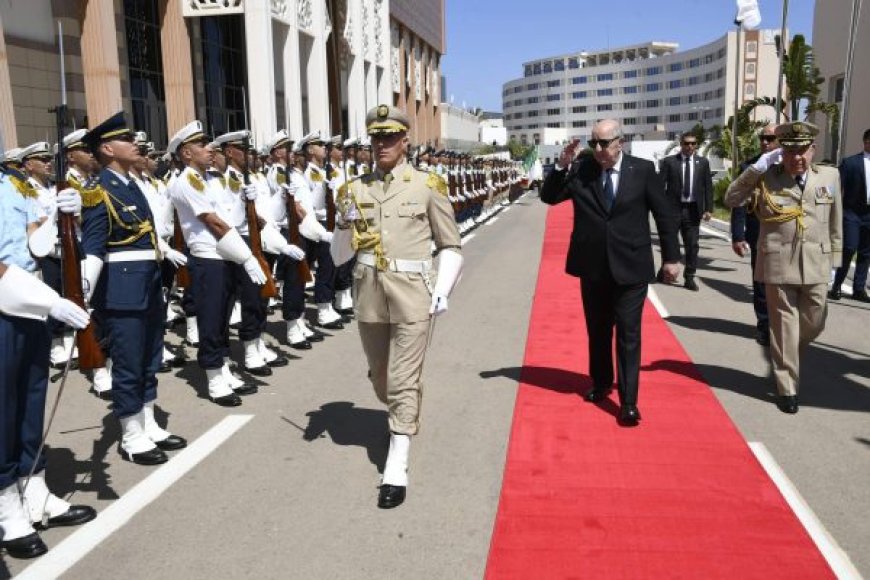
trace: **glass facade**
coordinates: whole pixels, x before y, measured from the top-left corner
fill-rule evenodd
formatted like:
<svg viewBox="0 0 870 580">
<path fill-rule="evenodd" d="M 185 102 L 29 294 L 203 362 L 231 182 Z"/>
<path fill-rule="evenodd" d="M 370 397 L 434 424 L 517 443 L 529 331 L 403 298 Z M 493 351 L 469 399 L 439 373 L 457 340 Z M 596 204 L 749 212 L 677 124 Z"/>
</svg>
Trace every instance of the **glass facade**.
<svg viewBox="0 0 870 580">
<path fill-rule="evenodd" d="M 124 23 L 126 38 L 129 73 L 129 91 L 132 104 L 133 124 L 136 130 L 146 131 L 151 141 L 160 149 L 168 143 L 165 97 L 160 36 L 160 25 L 158 7 L 158 0 L 124 0 Z"/>
<path fill-rule="evenodd" d="M 243 130 L 246 125 L 244 117 L 244 92 L 246 85 L 246 68 L 243 15 L 200 17 L 206 118 L 205 129 L 214 136 L 230 131 Z"/>
</svg>

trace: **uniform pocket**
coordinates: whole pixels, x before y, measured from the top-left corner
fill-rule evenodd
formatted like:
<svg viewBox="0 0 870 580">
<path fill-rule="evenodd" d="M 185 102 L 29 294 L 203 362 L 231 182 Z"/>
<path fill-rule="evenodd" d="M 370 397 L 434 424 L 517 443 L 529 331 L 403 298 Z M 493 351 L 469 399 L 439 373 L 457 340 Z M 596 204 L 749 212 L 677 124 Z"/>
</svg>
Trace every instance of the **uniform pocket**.
<svg viewBox="0 0 870 580">
<path fill-rule="evenodd" d="M 401 204 L 397 209 L 397 214 L 399 217 L 412 218 L 421 217 L 425 213 L 423 205 L 418 203 Z"/>
<path fill-rule="evenodd" d="M 777 241 L 765 241 L 761 246 L 761 250 L 763 254 L 776 253 L 780 253 L 781 249 L 781 243 Z"/>
</svg>

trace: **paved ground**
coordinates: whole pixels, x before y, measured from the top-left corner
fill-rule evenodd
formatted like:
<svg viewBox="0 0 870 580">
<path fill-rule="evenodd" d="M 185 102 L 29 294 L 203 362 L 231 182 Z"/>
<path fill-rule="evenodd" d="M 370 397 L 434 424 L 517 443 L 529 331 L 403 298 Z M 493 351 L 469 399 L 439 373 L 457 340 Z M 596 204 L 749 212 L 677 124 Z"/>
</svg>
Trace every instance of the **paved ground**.
<svg viewBox="0 0 870 580">
<path fill-rule="evenodd" d="M 355 326 L 338 332 L 279 371 L 239 408 L 228 412 L 204 399 L 204 379 L 193 363 L 176 375 L 161 375 L 161 402 L 173 430 L 195 441 L 229 415 L 253 415 L 231 436 L 70 568 L 67 578 L 122 576 L 130 579 L 162 577 L 400 578 L 453 579 L 482 577 L 497 503 L 518 375 L 521 366 L 547 208 L 529 195 L 492 223 L 478 229 L 464 247 L 468 267 L 447 315 L 439 320 L 427 365 L 423 429 L 412 445 L 411 486 L 406 506 L 387 512 L 375 508 L 376 487 L 386 451 L 386 415 L 371 392 Z M 706 234 L 701 241 L 705 263 L 700 294 L 677 287 L 655 287 L 670 314 L 671 326 L 746 437 L 765 444 L 823 523 L 865 575 L 870 576 L 869 514 L 870 434 L 866 413 L 870 410 L 870 347 L 865 337 L 870 311 L 846 300 L 831 307 L 828 330 L 807 354 L 800 414 L 786 417 L 772 406 L 764 352 L 752 341 L 753 317 L 748 290 L 748 264 L 732 254 L 726 241 Z M 50 481 L 56 491 L 99 508 L 102 522 L 114 521 L 110 505 L 126 494 L 119 507 L 143 491 L 133 487 L 149 475 L 169 473 L 120 461 L 117 450 L 118 430 L 102 402 L 87 393 L 84 380 L 77 374 L 68 384 L 50 439 Z M 71 542 L 73 555 L 88 539 L 72 530 L 50 530 L 42 535 L 57 554 Z M 28 562 L 6 560 L 0 576 L 24 570 Z M 283 329 L 277 320 L 272 327 L 280 337 Z M 184 453 L 167 466 L 181 465 Z"/>
</svg>

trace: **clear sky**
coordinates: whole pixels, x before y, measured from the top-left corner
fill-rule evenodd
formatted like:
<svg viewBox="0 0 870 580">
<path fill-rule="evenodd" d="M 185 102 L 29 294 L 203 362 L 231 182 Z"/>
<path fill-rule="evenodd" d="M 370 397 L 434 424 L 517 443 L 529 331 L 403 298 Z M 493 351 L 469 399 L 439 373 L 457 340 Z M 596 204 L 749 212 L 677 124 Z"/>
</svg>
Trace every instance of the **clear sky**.
<svg viewBox="0 0 870 580">
<path fill-rule="evenodd" d="M 571 2 L 552 0 L 446 0 L 446 52 L 441 66 L 446 77 L 446 96 L 458 106 L 479 107 L 489 111 L 502 111 L 501 89 L 504 82 L 523 76 L 522 62 L 583 50 L 592 51 L 651 41 L 677 42 L 682 51 L 712 42 L 734 27 L 733 20 L 736 13 L 736 0 L 575 0 Z M 792 34 L 802 33 L 811 41 L 814 0 L 789 0 L 788 24 Z M 759 0 L 762 17 L 761 28 L 780 28 L 783 0 Z"/>
</svg>

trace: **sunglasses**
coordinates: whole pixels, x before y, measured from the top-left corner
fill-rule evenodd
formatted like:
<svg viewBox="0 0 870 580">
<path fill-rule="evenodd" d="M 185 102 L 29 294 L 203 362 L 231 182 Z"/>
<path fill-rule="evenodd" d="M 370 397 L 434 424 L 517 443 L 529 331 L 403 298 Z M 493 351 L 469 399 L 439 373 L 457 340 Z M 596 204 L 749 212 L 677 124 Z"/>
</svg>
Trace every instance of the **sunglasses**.
<svg viewBox="0 0 870 580">
<path fill-rule="evenodd" d="M 776 141 L 777 137 L 774 135 L 762 135 L 759 137 L 761 141 L 769 143 L 772 142 Z"/>
<path fill-rule="evenodd" d="M 611 139 L 592 139 L 588 140 L 588 144 L 591 149 L 595 149 L 598 145 L 603 149 L 607 148 L 610 144 L 619 138 L 613 138 Z"/>
</svg>

